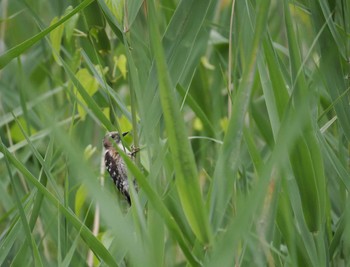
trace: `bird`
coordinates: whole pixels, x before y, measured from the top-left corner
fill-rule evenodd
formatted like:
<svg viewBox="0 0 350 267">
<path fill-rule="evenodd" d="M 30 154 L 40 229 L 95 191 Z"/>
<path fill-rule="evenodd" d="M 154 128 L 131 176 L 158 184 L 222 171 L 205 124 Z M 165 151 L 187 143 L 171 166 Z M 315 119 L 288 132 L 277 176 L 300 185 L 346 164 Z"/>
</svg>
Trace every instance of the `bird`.
<svg viewBox="0 0 350 267">
<path fill-rule="evenodd" d="M 103 141 L 103 145 L 105 150 L 104 159 L 105 166 L 113 181 L 120 192 L 126 199 L 130 206 L 131 202 L 129 189 L 129 185 L 126 166 L 124 161 L 120 155 L 115 147 L 116 146 L 125 151 L 125 147 L 122 146 L 120 134 L 117 132 L 109 132 L 104 136 Z M 140 149 L 132 147 L 131 152 L 127 152 L 127 154 L 130 158 L 134 160 L 137 153 Z M 126 132 L 122 133 L 123 138 L 130 132 Z M 134 187 L 137 191 L 137 185 L 134 179 Z"/>
</svg>

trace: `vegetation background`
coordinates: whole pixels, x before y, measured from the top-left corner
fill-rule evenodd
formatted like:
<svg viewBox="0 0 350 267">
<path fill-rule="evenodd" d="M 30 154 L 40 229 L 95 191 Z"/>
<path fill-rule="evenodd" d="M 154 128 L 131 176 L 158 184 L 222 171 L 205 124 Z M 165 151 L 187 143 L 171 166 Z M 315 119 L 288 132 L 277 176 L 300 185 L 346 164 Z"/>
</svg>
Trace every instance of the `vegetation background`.
<svg viewBox="0 0 350 267">
<path fill-rule="evenodd" d="M 350 65 L 350 2 L 346 0 L 248 0 L 244 1 L 214 0 L 164 0 L 160 1 L 86 0 L 79 1 L 3 0 L 1 4 L 0 43 L 0 266 L 320 266 L 350 266 L 350 173 L 349 157 L 350 125 L 349 89 Z M 132 205 L 130 209 L 103 170 L 101 140 L 107 131 L 132 131 L 124 141 L 125 146 L 135 145 L 142 148 L 135 163 L 125 158 L 130 176 L 136 179 L 140 189 L 138 194 L 132 191 Z"/>
</svg>

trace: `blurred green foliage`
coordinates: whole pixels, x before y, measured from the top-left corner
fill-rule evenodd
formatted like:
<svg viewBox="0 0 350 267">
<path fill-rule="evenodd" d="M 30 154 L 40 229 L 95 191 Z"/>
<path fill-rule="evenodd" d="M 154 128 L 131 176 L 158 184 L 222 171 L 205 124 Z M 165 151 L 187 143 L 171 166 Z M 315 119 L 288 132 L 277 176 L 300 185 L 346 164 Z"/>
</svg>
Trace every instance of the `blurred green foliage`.
<svg viewBox="0 0 350 267">
<path fill-rule="evenodd" d="M 112 1 L 102 0 L 44 1 L 1 1 L 0 49 L 0 266 L 7 266 L 245 266 L 348 266 L 350 261 L 349 202 L 350 179 L 349 156 L 350 126 L 349 116 L 350 60 L 350 3 L 345 0 L 278 1 L 274 0 L 247 1 L 209 0 Z M 128 206 L 104 170 L 102 140 L 107 131 L 131 132 L 124 141 L 127 148 L 132 145 L 142 148 L 135 162 L 125 158 L 129 173 L 138 182 L 139 192 L 132 191 L 132 207 Z"/>
</svg>

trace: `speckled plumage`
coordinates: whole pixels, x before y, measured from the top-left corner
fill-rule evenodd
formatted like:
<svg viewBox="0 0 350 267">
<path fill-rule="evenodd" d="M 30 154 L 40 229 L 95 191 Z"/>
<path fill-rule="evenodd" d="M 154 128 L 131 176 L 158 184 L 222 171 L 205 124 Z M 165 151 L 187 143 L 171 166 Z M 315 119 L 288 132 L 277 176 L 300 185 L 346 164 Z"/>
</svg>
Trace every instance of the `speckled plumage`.
<svg viewBox="0 0 350 267">
<path fill-rule="evenodd" d="M 127 171 L 124 160 L 121 157 L 117 151 L 114 146 L 115 145 L 121 146 L 121 142 L 119 134 L 116 132 L 111 132 L 106 135 L 103 140 L 103 144 L 105 149 L 105 156 L 104 158 L 105 166 L 118 190 L 123 194 L 130 205 L 131 205 L 131 202 L 129 190 L 129 185 L 127 175 Z M 127 154 L 133 159 L 135 158 L 135 155 L 138 150 L 138 148 Z M 134 185 L 136 189 L 136 183 L 134 180 Z M 112 141 L 116 142 L 113 146 Z M 124 137 L 127 133 L 123 133 Z"/>
</svg>

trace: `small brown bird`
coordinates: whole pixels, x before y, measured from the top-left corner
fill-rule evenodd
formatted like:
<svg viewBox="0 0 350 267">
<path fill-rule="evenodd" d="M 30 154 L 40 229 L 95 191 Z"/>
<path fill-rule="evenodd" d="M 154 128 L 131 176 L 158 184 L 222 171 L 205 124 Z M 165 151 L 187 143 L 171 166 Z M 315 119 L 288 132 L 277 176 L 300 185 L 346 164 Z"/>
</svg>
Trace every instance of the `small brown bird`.
<svg viewBox="0 0 350 267">
<path fill-rule="evenodd" d="M 103 145 L 105 149 L 105 156 L 104 158 L 105 166 L 110 175 L 119 191 L 123 194 L 130 205 L 131 205 L 131 202 L 129 190 L 129 185 L 127 175 L 127 170 L 124 161 L 115 148 L 116 145 L 125 151 L 125 149 L 122 144 L 120 136 L 118 132 L 111 132 L 104 136 Z M 139 149 L 133 147 L 132 151 L 127 153 L 131 159 L 135 159 L 135 156 Z M 137 186 L 135 180 L 133 180 L 135 189 L 137 189 Z M 126 132 L 121 135 L 125 136 L 130 132 Z M 113 145 L 113 141 L 115 142 Z"/>
</svg>

